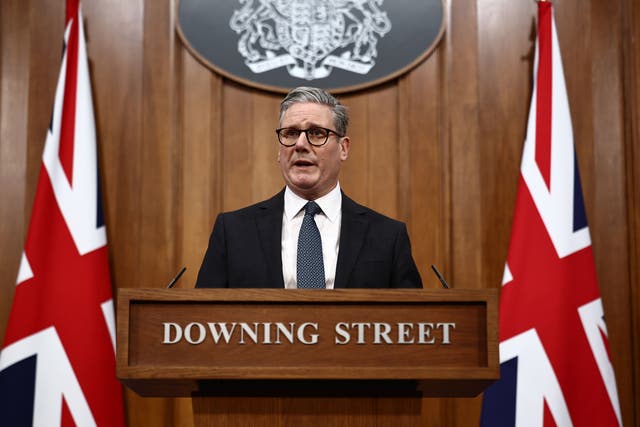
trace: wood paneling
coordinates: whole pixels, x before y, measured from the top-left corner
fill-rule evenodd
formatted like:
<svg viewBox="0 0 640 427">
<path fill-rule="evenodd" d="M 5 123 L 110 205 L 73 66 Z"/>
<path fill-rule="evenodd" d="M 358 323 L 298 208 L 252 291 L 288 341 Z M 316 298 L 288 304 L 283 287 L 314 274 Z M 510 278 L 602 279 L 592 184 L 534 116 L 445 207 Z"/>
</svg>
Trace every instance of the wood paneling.
<svg viewBox="0 0 640 427">
<path fill-rule="evenodd" d="M 531 83 L 535 42 L 535 26 L 536 7 L 535 2 L 506 2 L 498 0 L 487 0 L 478 6 L 478 105 L 479 125 L 477 144 L 481 145 L 478 158 L 481 180 L 481 201 L 475 212 L 480 218 L 482 236 L 481 240 L 482 262 L 482 276 L 483 286 L 498 286 L 502 281 L 502 272 L 508 249 L 513 212 L 532 87 Z"/>
<path fill-rule="evenodd" d="M 449 195 L 445 170 L 448 164 L 443 154 L 445 143 L 442 137 L 443 130 L 440 120 L 442 105 L 441 88 L 438 82 L 442 76 L 440 52 L 436 51 L 429 61 L 424 62 L 411 73 L 402 79 L 404 97 L 400 113 L 402 120 L 400 127 L 406 132 L 400 135 L 401 146 L 409 152 L 408 164 L 400 166 L 409 168 L 409 182 L 410 192 L 408 197 L 409 211 L 406 219 L 413 242 L 413 255 L 422 275 L 425 287 L 441 286 L 429 269 L 431 263 L 442 266 L 447 264 L 451 227 L 446 221 L 450 207 L 448 203 Z M 442 272 L 448 276 L 448 270 Z"/>
<path fill-rule="evenodd" d="M 266 398 L 254 397 L 243 399 L 224 397 L 214 398 L 193 398 L 196 426 L 214 426 L 242 427 L 246 426 L 259 427 L 295 427 L 309 425 L 332 427 L 354 427 L 363 426 L 394 427 L 398 426 L 415 427 L 423 425 L 419 399 L 413 398 L 399 400 L 394 398 L 345 398 L 341 399 L 329 398 Z M 287 416 L 281 416 L 284 411 Z"/>
<path fill-rule="evenodd" d="M 633 373 L 628 380 L 633 381 L 632 389 L 635 399 L 625 404 L 632 406 L 636 423 L 640 423 L 640 370 L 637 362 L 640 358 L 640 300 L 640 126 L 640 8 L 637 3 L 630 1 L 622 4 L 623 29 L 624 89 L 623 93 L 628 94 L 624 97 L 625 111 L 625 158 L 627 190 L 626 195 L 627 201 L 629 248 L 629 266 L 630 280 L 628 285 L 631 303 L 630 328 L 629 332 L 632 342 L 630 355 L 633 365 Z"/>
<path fill-rule="evenodd" d="M 608 6 L 605 14 L 601 3 L 595 2 L 591 6 L 591 34 L 590 41 L 592 82 L 599 82 L 593 85 L 592 123 L 593 133 L 593 191 L 592 201 L 595 205 L 588 213 L 589 223 L 592 230 L 607 230 L 607 233 L 591 233 L 597 271 L 610 340 L 610 349 L 613 365 L 624 371 L 633 369 L 632 347 L 625 337 L 625 327 L 631 319 L 630 288 L 619 284 L 629 282 L 629 253 L 627 205 L 628 201 L 625 197 L 625 150 L 623 116 L 623 99 L 622 95 L 623 75 L 622 59 L 619 48 L 622 44 L 622 33 L 610 31 L 611 26 L 621 23 L 621 6 L 615 3 Z M 619 390 L 633 388 L 633 378 L 629 375 L 621 375 L 617 372 L 616 378 Z M 634 407 L 631 401 L 621 400 L 622 413 L 631 413 Z"/>
<path fill-rule="evenodd" d="M 221 104 L 222 79 L 214 75 L 203 67 L 185 50 L 181 50 L 183 76 L 179 90 L 181 97 L 178 101 L 180 110 L 179 129 L 180 140 L 179 145 L 182 149 L 181 180 L 182 185 L 179 217 L 181 245 L 179 258 L 188 269 L 177 286 L 189 286 L 195 282 L 198 269 L 208 241 L 208 236 L 213 225 L 214 213 L 220 209 L 221 167 L 221 148 L 219 143 L 222 111 Z"/>
<path fill-rule="evenodd" d="M 451 170 L 448 176 L 448 201 L 451 207 L 449 220 L 453 225 L 447 255 L 450 281 L 468 286 L 483 287 L 482 205 L 481 155 L 483 148 L 480 143 L 479 88 L 478 79 L 468 77 L 479 73 L 478 43 L 478 30 L 479 24 L 477 5 L 453 1 L 451 5 L 446 44 L 443 48 L 446 72 L 443 83 L 444 93 L 444 104 L 452 107 L 442 109 L 444 138 L 447 142 L 448 152 L 447 161 Z M 455 161 L 450 157 L 455 155 Z"/>
<path fill-rule="evenodd" d="M 173 25 L 176 1 L 83 0 L 98 134 L 101 177 L 114 287 L 164 287 L 182 265 L 188 268 L 177 287 L 192 287 L 217 213 L 260 201 L 282 188 L 275 135 L 280 95 L 244 87 L 208 70 L 181 45 Z M 429 266 L 435 263 L 456 288 L 499 288 L 508 246 L 532 84 L 536 7 L 534 1 L 486 0 L 445 0 L 447 31 L 434 53 L 410 72 L 380 86 L 340 96 L 351 111 L 351 152 L 342 169 L 341 186 L 354 199 L 407 223 L 416 259 L 426 288 L 440 287 Z M 633 0 L 607 2 L 567 0 L 554 3 L 586 206 L 625 426 L 640 426 L 640 329 L 640 129 L 640 9 Z M 0 333 L 4 332 L 32 203 L 58 73 L 65 3 L 48 0 L 5 0 L 0 4 L 0 253 L 4 254 L 0 263 Z M 145 399 L 126 393 L 130 426 L 193 426 L 189 399 Z M 430 416 L 425 425 L 450 427 L 476 425 L 481 401 L 477 399 L 424 399 L 423 408 Z"/>
<path fill-rule="evenodd" d="M 98 141 L 98 149 L 103 201 L 110 254 L 119 253 L 118 259 L 111 254 L 112 277 L 115 286 L 137 286 L 143 278 L 140 268 L 141 246 L 133 243 L 140 241 L 141 222 L 140 218 L 142 209 L 140 194 L 141 176 L 145 168 L 141 160 L 143 128 L 141 124 L 143 107 L 142 68 L 143 12 L 142 5 L 121 0 L 112 2 L 106 7 L 99 2 L 83 2 L 86 27 L 88 55 L 90 64 Z M 115 35 L 114 28 L 119 28 Z"/>
<path fill-rule="evenodd" d="M 0 187 L 3 201 L 0 205 L 0 251 L 3 255 L 3 260 L 0 264 L 0 289 L 4 297 L 0 299 L 0 326 L 3 332 L 8 318 L 15 285 L 15 279 L 24 241 L 23 231 L 25 222 L 22 212 L 25 201 L 26 152 L 27 122 L 24 118 L 28 115 L 28 80 L 20 77 L 29 74 L 29 56 L 23 53 L 29 49 L 29 2 L 2 2 L 0 6 L 0 72 L 2 76 L 0 88 Z"/>
</svg>

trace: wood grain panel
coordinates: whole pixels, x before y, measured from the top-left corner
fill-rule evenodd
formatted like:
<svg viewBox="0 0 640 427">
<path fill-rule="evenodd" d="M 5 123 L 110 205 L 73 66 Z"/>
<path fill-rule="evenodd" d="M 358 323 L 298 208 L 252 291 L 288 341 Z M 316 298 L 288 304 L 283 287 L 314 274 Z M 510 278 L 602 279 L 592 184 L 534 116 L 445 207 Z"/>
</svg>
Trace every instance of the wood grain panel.
<svg viewBox="0 0 640 427">
<path fill-rule="evenodd" d="M 142 133 L 140 161 L 145 167 L 141 176 L 139 195 L 141 201 L 140 238 L 145 244 L 141 253 L 140 267 L 145 273 L 144 282 L 158 286 L 165 285 L 180 267 L 175 259 L 174 218 L 178 183 L 176 169 L 175 123 L 176 119 L 174 86 L 175 72 L 175 32 L 170 31 L 172 7 L 170 2 L 144 2 L 144 18 L 142 86 L 143 93 L 142 108 Z M 156 248 L 151 251 L 145 248 Z"/>
<path fill-rule="evenodd" d="M 253 133 L 247 129 L 247 123 L 253 124 L 254 115 L 252 91 L 225 80 L 223 91 L 223 121 L 222 125 L 223 133 L 221 142 L 223 154 L 223 200 L 222 207 L 224 211 L 234 210 L 258 202 L 253 197 L 251 186 L 253 170 Z"/>
<path fill-rule="evenodd" d="M 443 220 L 448 213 L 444 176 L 447 165 L 442 163 L 443 147 L 439 117 L 441 95 L 439 81 L 441 77 L 440 52 L 435 52 L 430 59 L 419 66 L 410 74 L 402 78 L 400 84 L 406 86 L 402 91 L 405 95 L 400 109 L 402 120 L 400 127 L 405 130 L 400 136 L 400 143 L 403 150 L 407 150 L 410 154 L 409 162 L 405 165 L 410 171 L 410 183 L 409 214 L 407 221 L 412 241 L 421 243 L 412 245 L 413 255 L 422 276 L 424 287 L 441 287 L 429 269 L 430 264 L 444 265 L 447 253 L 443 249 L 449 245 L 450 226 Z"/>
<path fill-rule="evenodd" d="M 141 176 L 140 189 L 141 212 L 140 239 L 148 246 L 142 247 L 139 267 L 143 275 L 141 282 L 163 287 L 180 267 L 181 262 L 176 258 L 177 252 L 176 243 L 181 241 L 173 236 L 177 226 L 175 222 L 180 189 L 181 177 L 178 171 L 183 150 L 176 143 L 176 78 L 180 76 L 176 50 L 177 44 L 175 32 L 170 30 L 174 6 L 172 2 L 145 2 L 143 12 L 142 88 L 143 92 L 142 109 L 142 133 L 140 161 L 145 167 Z M 154 420 L 145 420 L 150 424 L 171 426 L 180 425 L 181 421 L 175 417 L 176 406 L 182 404 L 172 399 L 164 399 L 157 402 L 157 410 L 151 413 Z"/>
<path fill-rule="evenodd" d="M 594 211 L 588 212 L 590 229 L 596 231 L 592 233 L 597 275 L 609 333 L 609 346 L 614 367 L 618 389 L 629 389 L 632 385 L 632 377 L 619 374 L 632 370 L 633 363 L 630 330 L 625 327 L 631 317 L 630 288 L 619 284 L 629 282 L 629 246 L 627 230 L 627 201 L 624 196 L 625 180 L 625 157 L 622 93 L 622 66 L 620 54 L 615 50 L 621 43 L 622 33 L 609 30 L 620 22 L 620 4 L 609 5 L 605 9 L 598 1 L 591 4 L 591 52 L 598 52 L 591 61 L 593 100 L 593 132 L 594 186 L 587 194 L 593 198 Z M 621 409 L 625 415 L 625 424 L 629 424 L 634 406 L 633 400 L 624 395 L 620 400 Z M 581 9 L 582 5 L 578 3 L 575 10 Z"/>
<path fill-rule="evenodd" d="M 347 133 L 351 141 L 349 157 L 343 164 L 340 179 L 341 187 L 349 197 L 386 215 L 397 217 L 397 155 L 399 148 L 397 137 L 397 115 L 394 107 L 397 105 L 396 84 L 388 84 L 375 91 L 340 96 L 340 101 L 349 108 L 350 125 Z"/>
<path fill-rule="evenodd" d="M 196 426 L 212 425 L 270 427 L 274 426 L 287 427 L 309 426 L 350 427 L 375 425 L 380 427 L 411 426 L 422 426 L 422 416 L 418 398 L 410 400 L 387 398 L 352 398 L 339 400 L 326 398 L 293 399 L 281 398 L 250 398 L 246 399 L 222 398 L 194 399 L 194 411 L 196 415 Z M 288 412 L 288 416 L 281 416 L 285 407 Z M 381 417 L 375 414 L 382 413 Z"/>
<path fill-rule="evenodd" d="M 367 98 L 367 107 L 366 111 L 369 118 L 365 143 L 370 145 L 367 162 L 359 166 L 367 170 L 370 177 L 367 181 L 367 203 L 371 208 L 391 217 L 397 218 L 398 169 L 402 166 L 398 163 L 398 152 L 406 147 L 400 146 L 397 137 L 398 133 L 397 96 L 397 86 L 385 85 L 370 93 Z"/>
<path fill-rule="evenodd" d="M 282 188 L 283 182 L 275 159 L 278 146 L 273 134 L 281 96 L 242 86 L 208 71 L 176 41 L 173 24 L 176 2 L 83 0 L 97 125 L 102 187 L 114 285 L 118 287 L 164 286 L 182 265 L 189 267 L 178 287 L 192 287 L 216 213 L 260 201 Z M 351 153 L 342 170 L 341 184 L 349 196 L 390 216 L 406 221 L 425 287 L 440 287 L 428 266 L 434 262 L 456 287 L 499 287 L 507 252 L 531 91 L 536 11 L 535 2 L 446 0 L 448 28 L 444 38 L 430 58 L 406 74 L 383 85 L 339 96 L 351 110 Z M 633 0 L 607 2 L 568 0 L 554 3 L 585 200 L 625 426 L 640 426 L 638 391 L 640 387 L 640 253 L 640 134 L 637 123 L 640 118 L 640 9 Z M 65 2 L 49 0 L 5 0 L 0 7 L 0 181 L 0 225 L 1 279 L 0 333 L 4 328 L 36 185 L 60 61 Z M 145 399 L 126 393 L 130 426 L 193 425 L 189 400 Z M 421 407 L 429 415 L 423 425 L 454 427 L 476 424 L 480 400 L 424 400 Z"/>
<path fill-rule="evenodd" d="M 484 24 L 478 20 L 478 3 L 452 1 L 450 5 L 446 37 L 446 45 L 442 47 L 444 63 L 447 71 L 442 83 L 444 88 L 444 103 L 450 107 L 443 110 L 443 129 L 448 145 L 447 160 L 450 166 L 447 183 L 450 213 L 446 220 L 451 223 L 451 241 L 447 249 L 447 259 L 442 267 L 447 269 L 449 281 L 455 286 L 467 288 L 491 286 L 482 281 L 484 270 L 492 267 L 483 265 L 482 223 L 487 213 L 483 206 L 482 156 L 485 146 L 480 138 L 479 79 L 479 28 Z M 476 424 L 480 414 L 481 396 L 471 399 L 447 399 L 443 405 L 449 418 L 449 425 L 462 427 Z"/>
<path fill-rule="evenodd" d="M 272 196 L 283 188 L 284 184 L 277 160 L 279 145 L 275 131 L 278 127 L 278 113 L 281 96 L 259 92 L 254 95 L 253 104 L 254 117 L 252 122 L 245 123 L 241 128 L 249 135 L 248 123 L 253 127 L 252 138 L 253 142 L 251 155 L 253 163 L 251 182 L 252 196 L 255 201 L 263 200 Z"/>
<path fill-rule="evenodd" d="M 348 159 L 341 165 L 340 182 L 341 188 L 351 198 L 360 203 L 368 203 L 367 185 L 368 179 L 368 172 L 366 166 L 369 155 L 370 143 L 368 140 L 367 130 L 369 126 L 369 116 L 367 113 L 367 104 L 368 100 L 365 92 L 348 95 L 340 95 L 339 100 L 348 108 L 350 120 L 350 124 L 347 132 L 351 142 Z"/>
<path fill-rule="evenodd" d="M 478 37 L 476 5 L 468 2 L 452 2 L 446 38 L 446 47 L 443 45 L 443 55 L 447 70 L 446 76 L 443 82 L 445 101 L 445 105 L 451 106 L 443 111 L 444 130 L 450 151 L 448 158 L 449 163 L 451 218 L 452 227 L 450 248 L 456 248 L 448 254 L 449 261 L 442 268 L 448 267 L 450 281 L 458 286 L 465 287 L 480 287 L 487 286 L 478 279 L 482 277 L 482 222 L 485 211 L 482 204 L 481 155 L 484 146 L 479 139 L 478 60 Z"/>
<path fill-rule="evenodd" d="M 141 120 L 142 114 L 142 36 L 142 9 L 125 0 L 121 0 L 108 5 L 98 2 L 83 3 L 86 26 L 87 46 L 93 89 L 94 110 L 96 125 L 99 162 L 104 214 L 111 257 L 113 286 L 136 286 L 143 277 L 139 271 L 140 247 L 132 243 L 140 240 L 140 192 L 131 190 L 140 188 L 143 165 L 140 160 L 142 132 Z M 118 37 L 113 37 L 113 27 L 119 27 Z"/>
<path fill-rule="evenodd" d="M 221 179 L 220 169 L 222 164 L 220 145 L 221 103 L 222 80 L 200 65 L 185 49 L 181 48 L 179 53 L 182 57 L 182 76 L 180 94 L 181 115 L 179 136 L 182 149 L 182 157 L 181 172 L 182 178 L 180 222 L 182 226 L 180 260 L 187 270 L 177 286 L 190 288 L 194 286 L 198 272 L 215 218 L 215 213 L 220 209 Z"/>
<path fill-rule="evenodd" d="M 482 262 L 483 268 L 481 279 L 483 286 L 500 286 L 508 248 L 527 119 L 532 87 L 533 58 L 535 39 L 531 32 L 536 14 L 535 2 L 512 2 L 499 0 L 483 1 L 478 8 L 478 46 L 479 116 L 480 124 L 478 144 L 482 146 L 478 160 L 481 165 L 482 187 L 482 199 L 478 214 L 482 219 Z"/>
<path fill-rule="evenodd" d="M 625 146 L 627 201 L 628 225 L 630 264 L 630 280 L 629 284 L 631 307 L 631 326 L 628 330 L 631 338 L 631 357 L 633 361 L 640 360 L 640 219 L 640 126 L 640 66 L 640 8 L 637 3 L 632 0 L 624 0 L 622 4 L 623 52 L 624 68 L 624 93 L 629 95 L 624 97 L 625 103 Z M 633 387 L 636 390 L 632 413 L 626 412 L 627 416 L 635 421 L 635 425 L 640 424 L 640 393 L 636 393 L 640 386 L 640 370 L 634 362 Z M 620 393 L 624 393 L 624 389 L 619 388 Z"/>
<path fill-rule="evenodd" d="M 61 62 L 64 27 L 64 5 L 52 0 L 32 0 L 30 4 L 31 12 L 29 17 L 30 47 L 24 54 L 29 56 L 29 72 L 25 77 L 29 81 L 28 85 L 29 95 L 28 114 L 25 118 L 27 125 L 27 158 L 25 202 L 25 213 L 29 219 L 31 211 L 41 164 L 42 154 L 47 130 L 52 115 L 54 94 Z M 50 40 L 56 40 L 56 46 L 50 46 Z M 48 14 L 36 13 L 40 10 L 47 10 Z M 28 226 L 28 220 L 24 224 Z"/>
<path fill-rule="evenodd" d="M 4 254 L 4 261 L 0 263 L 0 290 L 4 296 L 0 301 L 0 331 L 4 331 L 11 306 L 20 259 L 25 238 L 24 230 L 25 216 L 22 209 L 25 205 L 25 188 L 23 184 L 26 172 L 27 144 L 27 121 L 22 119 L 28 114 L 28 92 L 29 80 L 20 78 L 20 76 L 29 74 L 29 56 L 23 53 L 29 51 L 29 14 L 30 6 L 29 2 L 13 3 L 1 2 L 0 7 L 0 71 L 2 78 L 0 85 L 0 187 L 2 191 L 2 202 L 0 206 L 0 253 Z"/>
</svg>

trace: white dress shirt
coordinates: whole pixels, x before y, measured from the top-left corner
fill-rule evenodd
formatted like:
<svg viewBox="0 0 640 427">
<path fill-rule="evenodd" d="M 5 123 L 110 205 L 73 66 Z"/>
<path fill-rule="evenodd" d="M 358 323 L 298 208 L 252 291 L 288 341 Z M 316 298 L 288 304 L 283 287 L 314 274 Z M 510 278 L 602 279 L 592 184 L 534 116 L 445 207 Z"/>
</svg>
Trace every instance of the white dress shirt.
<svg viewBox="0 0 640 427">
<path fill-rule="evenodd" d="M 321 236 L 326 289 L 333 289 L 334 285 L 339 246 L 341 219 L 341 211 L 342 197 L 339 184 L 325 196 L 315 200 L 323 212 L 314 215 Z M 284 207 L 282 227 L 281 253 L 284 284 L 286 289 L 297 289 L 297 254 L 298 238 L 304 215 L 304 207 L 308 201 L 298 196 L 287 187 L 284 196 Z"/>
</svg>

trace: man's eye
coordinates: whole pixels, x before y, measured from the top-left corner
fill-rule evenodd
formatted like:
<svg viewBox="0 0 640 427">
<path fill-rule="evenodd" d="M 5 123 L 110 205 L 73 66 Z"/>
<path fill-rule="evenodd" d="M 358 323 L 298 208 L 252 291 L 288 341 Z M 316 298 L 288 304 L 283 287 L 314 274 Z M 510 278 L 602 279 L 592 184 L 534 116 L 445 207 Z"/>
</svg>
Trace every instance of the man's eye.
<svg viewBox="0 0 640 427">
<path fill-rule="evenodd" d="M 286 138 L 298 138 L 301 132 L 295 129 L 285 129 L 283 132 L 283 136 Z"/>
<path fill-rule="evenodd" d="M 324 129 L 317 128 L 313 128 L 308 131 L 311 136 L 317 138 L 321 138 L 325 137 L 326 133 L 324 130 Z"/>
</svg>

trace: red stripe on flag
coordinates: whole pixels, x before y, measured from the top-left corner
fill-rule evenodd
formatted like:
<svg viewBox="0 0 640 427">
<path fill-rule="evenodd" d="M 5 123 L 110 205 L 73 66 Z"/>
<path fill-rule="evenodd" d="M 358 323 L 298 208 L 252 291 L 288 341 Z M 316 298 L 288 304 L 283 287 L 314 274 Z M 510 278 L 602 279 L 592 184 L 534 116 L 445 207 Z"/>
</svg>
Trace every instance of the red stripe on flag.
<svg viewBox="0 0 640 427">
<path fill-rule="evenodd" d="M 536 162 L 548 189 L 550 189 L 551 147 L 552 105 L 552 10 L 550 2 L 539 2 L 538 39 L 538 55 L 539 61 L 536 85 L 536 134 L 535 157 Z"/>
<path fill-rule="evenodd" d="M 65 27 L 70 21 L 70 20 L 74 19 L 78 16 L 79 0 L 66 0 L 66 14 Z"/>
<path fill-rule="evenodd" d="M 78 15 L 76 6 L 76 12 L 72 19 L 70 32 L 66 48 L 66 68 L 65 83 L 61 124 L 59 155 L 63 170 L 70 184 L 73 185 L 73 153 L 74 149 L 76 98 L 77 86 L 78 39 Z"/>
</svg>

